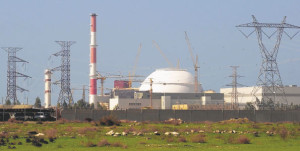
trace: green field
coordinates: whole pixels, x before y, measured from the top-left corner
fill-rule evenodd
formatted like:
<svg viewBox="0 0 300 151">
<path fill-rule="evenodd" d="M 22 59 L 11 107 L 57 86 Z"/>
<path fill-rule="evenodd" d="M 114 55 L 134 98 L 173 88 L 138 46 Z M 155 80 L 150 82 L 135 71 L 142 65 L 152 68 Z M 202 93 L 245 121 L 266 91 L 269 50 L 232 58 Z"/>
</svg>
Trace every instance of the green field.
<svg viewBox="0 0 300 151">
<path fill-rule="evenodd" d="M 300 123 L 256 123 L 243 119 L 238 119 L 219 122 L 183 123 L 176 121 L 155 123 L 143 122 L 122 122 L 120 126 L 102 126 L 97 122 L 74 122 L 67 121 L 45 122 L 20 122 L 16 121 L 0 123 L 0 150 L 7 150 L 14 147 L 18 150 L 72 150 L 76 151 L 85 150 L 174 150 L 247 150 L 261 150 L 265 151 L 268 150 L 272 151 L 277 150 L 300 150 Z M 127 136 L 109 136 L 105 134 L 112 130 L 119 133 L 126 132 Z M 166 132 L 177 132 L 179 136 L 169 135 L 165 135 Z M 43 134 L 40 136 L 33 136 L 36 134 L 27 134 L 32 131 Z M 33 141 L 38 142 L 43 146 L 38 147 L 33 145 Z M 154 135 L 155 130 L 161 135 Z M 54 138 L 54 142 L 50 142 L 49 139 Z"/>
</svg>

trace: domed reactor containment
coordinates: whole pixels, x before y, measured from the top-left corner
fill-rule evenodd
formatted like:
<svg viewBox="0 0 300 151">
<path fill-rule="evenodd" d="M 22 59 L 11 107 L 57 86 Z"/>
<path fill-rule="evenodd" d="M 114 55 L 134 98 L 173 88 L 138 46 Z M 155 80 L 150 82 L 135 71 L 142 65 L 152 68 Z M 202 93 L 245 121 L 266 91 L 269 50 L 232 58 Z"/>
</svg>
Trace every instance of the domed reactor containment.
<svg viewBox="0 0 300 151">
<path fill-rule="evenodd" d="M 167 68 L 163 69 L 158 69 L 152 73 L 143 81 L 139 90 L 142 91 L 149 91 L 150 89 L 150 79 L 152 79 L 152 92 L 155 93 L 194 93 L 194 78 L 192 74 L 187 71 L 183 69 L 171 68 Z M 199 85 L 199 92 L 202 92 L 202 88 L 200 84 Z"/>
</svg>

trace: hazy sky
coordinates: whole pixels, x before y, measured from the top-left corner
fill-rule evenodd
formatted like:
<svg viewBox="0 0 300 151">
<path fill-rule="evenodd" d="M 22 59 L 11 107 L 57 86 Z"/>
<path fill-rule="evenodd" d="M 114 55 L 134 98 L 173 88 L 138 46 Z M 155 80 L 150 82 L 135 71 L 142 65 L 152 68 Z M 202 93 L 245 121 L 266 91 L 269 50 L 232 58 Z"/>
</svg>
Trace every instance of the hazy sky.
<svg viewBox="0 0 300 151">
<path fill-rule="evenodd" d="M 31 76 L 31 80 L 24 81 L 22 78 L 18 79 L 18 85 L 31 91 L 27 93 L 18 93 L 18 97 L 21 103 L 28 95 L 29 103 L 34 103 L 34 99 L 38 96 L 44 101 L 44 69 L 59 66 L 60 58 L 54 57 L 48 58 L 53 54 L 60 51 L 60 46 L 53 41 L 62 40 L 77 41 L 71 48 L 71 82 L 72 88 L 81 88 L 83 84 L 89 85 L 89 70 L 90 14 L 94 13 L 98 14 L 97 21 L 97 38 L 98 48 L 97 57 L 98 61 L 97 70 L 104 73 L 128 75 L 128 72 L 132 70 L 139 43 L 143 44 L 139 62 L 137 66 L 136 74 L 146 76 L 158 68 L 165 68 L 169 66 L 157 49 L 152 44 L 152 40 L 156 41 L 167 56 L 175 65 L 180 58 L 180 67 L 193 73 L 192 63 L 183 32 L 187 31 L 195 54 L 199 55 L 200 74 L 199 79 L 205 90 L 212 89 L 217 91 L 232 81 L 228 76 L 233 72 L 229 66 L 234 65 L 240 66 L 237 72 L 245 77 L 239 79 L 239 83 L 249 86 L 255 85 L 260 67 L 261 58 L 256 36 L 253 35 L 247 39 L 237 30 L 236 25 L 252 22 L 251 15 L 255 15 L 259 22 L 280 23 L 283 17 L 287 15 L 287 23 L 300 25 L 300 18 L 299 14 L 300 4 L 299 0 L 290 0 L 286 1 L 278 0 L 228 0 L 224 1 L 218 0 L 123 0 L 83 0 L 79 1 L 69 0 L 28 0 L 24 1 L 16 0 L 0 0 L 0 47 L 22 47 L 23 49 L 17 53 L 17 56 L 30 62 L 26 67 L 18 64 L 18 71 Z M 278 61 L 282 79 L 284 85 L 296 84 L 300 86 L 300 43 L 299 45 L 300 35 L 291 40 L 285 35 L 282 40 L 278 56 Z M 7 53 L 1 49 L 0 70 L 0 96 L 6 98 Z M 53 86 L 52 104 L 56 104 L 59 91 L 58 86 Z M 81 98 L 82 91 L 76 90 L 73 95 L 75 102 Z M 113 79 L 108 79 L 105 83 L 105 88 L 113 88 Z M 266 42 L 271 48 L 274 38 Z M 55 73 L 53 81 L 58 80 L 59 74 Z M 133 85 L 139 86 L 139 82 Z"/>
</svg>

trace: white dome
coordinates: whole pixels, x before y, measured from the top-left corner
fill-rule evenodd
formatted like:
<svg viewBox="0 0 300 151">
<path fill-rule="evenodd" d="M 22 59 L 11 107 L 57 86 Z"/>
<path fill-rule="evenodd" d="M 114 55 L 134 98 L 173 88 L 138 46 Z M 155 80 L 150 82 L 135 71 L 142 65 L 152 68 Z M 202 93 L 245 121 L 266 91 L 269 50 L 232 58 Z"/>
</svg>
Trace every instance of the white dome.
<svg viewBox="0 0 300 151">
<path fill-rule="evenodd" d="M 152 73 L 143 81 L 139 90 L 142 91 L 149 91 L 150 89 L 150 78 L 152 78 L 152 92 L 155 93 L 194 93 L 194 76 L 190 73 L 183 69 L 180 69 L 169 68 L 165 69 L 158 69 L 154 72 Z M 199 83 L 199 88 L 200 92 L 203 91 Z"/>
</svg>

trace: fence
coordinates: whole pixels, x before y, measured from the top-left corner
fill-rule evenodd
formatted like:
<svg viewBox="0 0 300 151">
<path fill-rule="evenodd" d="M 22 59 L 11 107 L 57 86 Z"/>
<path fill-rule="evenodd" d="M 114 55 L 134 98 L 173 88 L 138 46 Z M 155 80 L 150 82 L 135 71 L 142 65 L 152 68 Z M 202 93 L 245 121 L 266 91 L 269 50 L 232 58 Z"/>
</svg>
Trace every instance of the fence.
<svg viewBox="0 0 300 151">
<path fill-rule="evenodd" d="M 62 118 L 70 120 L 78 120 L 83 121 L 87 118 L 90 118 L 94 120 L 98 120 L 105 116 L 112 115 L 120 119 L 134 121 L 162 121 L 167 120 L 171 118 L 182 119 L 183 121 L 190 122 L 212 121 L 214 122 L 231 119 L 232 118 L 247 118 L 252 121 L 259 122 L 279 122 L 283 121 L 300 122 L 300 111 L 282 111 L 260 110 L 255 111 L 253 110 L 148 110 L 150 109 L 144 110 L 111 110 L 113 111 L 105 110 L 98 110 L 82 109 L 78 110 L 74 109 L 67 109 L 60 112 L 62 117 Z"/>
</svg>

